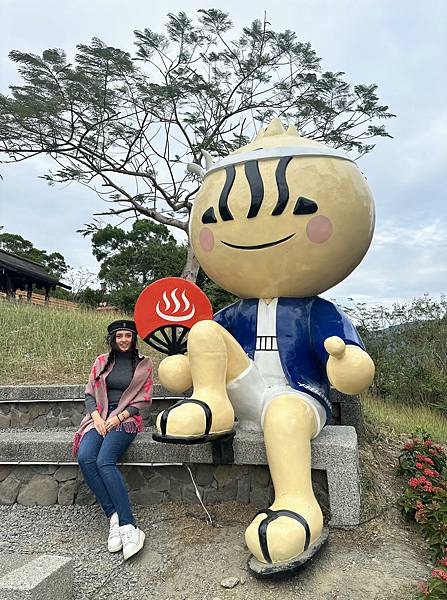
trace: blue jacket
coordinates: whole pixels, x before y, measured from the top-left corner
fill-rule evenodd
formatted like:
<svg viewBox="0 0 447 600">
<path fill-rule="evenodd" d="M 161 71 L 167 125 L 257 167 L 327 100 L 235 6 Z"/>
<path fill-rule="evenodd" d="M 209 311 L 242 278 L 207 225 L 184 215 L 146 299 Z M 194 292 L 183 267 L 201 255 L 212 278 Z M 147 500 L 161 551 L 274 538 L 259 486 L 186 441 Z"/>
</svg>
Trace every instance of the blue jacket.
<svg viewBox="0 0 447 600">
<path fill-rule="evenodd" d="M 314 397 L 323 404 L 327 415 L 327 423 L 330 422 L 332 412 L 329 397 L 330 384 L 327 378 L 326 369 L 328 354 L 324 347 L 324 340 L 331 336 L 338 336 L 347 344 L 356 345 L 364 349 L 363 344 L 354 326 L 345 314 L 331 302 L 315 296 L 306 298 L 279 298 L 277 306 L 277 343 L 282 368 L 290 386 L 295 389 L 303 391 Z M 250 358 L 254 359 L 256 345 L 257 315 L 258 299 L 240 300 L 216 313 L 213 319 L 232 334 Z"/>
</svg>

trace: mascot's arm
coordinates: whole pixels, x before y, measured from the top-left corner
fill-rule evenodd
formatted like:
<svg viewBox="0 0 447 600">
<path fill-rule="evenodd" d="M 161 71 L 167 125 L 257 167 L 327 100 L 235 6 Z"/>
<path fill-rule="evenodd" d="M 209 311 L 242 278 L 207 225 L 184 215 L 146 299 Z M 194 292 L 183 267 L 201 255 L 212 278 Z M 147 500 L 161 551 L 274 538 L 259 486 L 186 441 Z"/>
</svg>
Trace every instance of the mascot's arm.
<svg viewBox="0 0 447 600">
<path fill-rule="evenodd" d="M 318 298 L 312 307 L 310 323 L 314 349 L 326 367 L 327 376 L 330 382 L 336 389 L 345 394 L 354 395 L 359 393 L 366 389 L 372 382 L 375 370 L 373 361 L 365 351 L 363 344 L 354 326 L 345 314 L 333 304 Z"/>
</svg>

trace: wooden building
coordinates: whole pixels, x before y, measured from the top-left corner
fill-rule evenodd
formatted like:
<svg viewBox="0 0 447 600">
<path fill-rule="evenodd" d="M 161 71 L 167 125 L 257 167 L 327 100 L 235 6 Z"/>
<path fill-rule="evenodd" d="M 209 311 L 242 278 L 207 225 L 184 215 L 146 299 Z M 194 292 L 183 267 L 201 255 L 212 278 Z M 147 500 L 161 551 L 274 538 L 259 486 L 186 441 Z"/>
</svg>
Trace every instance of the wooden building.
<svg viewBox="0 0 447 600">
<path fill-rule="evenodd" d="M 0 249 L 0 290 L 6 293 L 7 297 L 16 298 L 16 290 L 23 290 L 27 292 L 27 298 L 30 302 L 34 288 L 45 289 L 45 302 L 49 303 L 50 291 L 55 289 L 58 286 L 70 290 L 71 287 L 50 276 L 40 264 L 30 260 L 5 251 Z"/>
</svg>

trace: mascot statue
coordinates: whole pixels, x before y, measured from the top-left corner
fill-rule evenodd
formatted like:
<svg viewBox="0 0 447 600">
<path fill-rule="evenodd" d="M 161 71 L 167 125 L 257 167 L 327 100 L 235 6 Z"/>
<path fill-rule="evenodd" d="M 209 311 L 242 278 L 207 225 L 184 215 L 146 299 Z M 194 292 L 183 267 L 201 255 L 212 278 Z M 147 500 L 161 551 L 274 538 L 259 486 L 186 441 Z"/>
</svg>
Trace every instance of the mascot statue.
<svg viewBox="0 0 447 600">
<path fill-rule="evenodd" d="M 193 395 L 161 413 L 157 418 L 158 440 L 169 442 L 205 442 L 232 434 L 236 415 L 239 429 L 262 430 L 275 494 L 274 503 L 257 514 L 244 535 L 255 562 L 275 573 L 289 573 L 313 557 L 327 539 L 327 530 L 311 484 L 311 442 L 331 419 L 330 386 L 346 394 L 359 394 L 371 384 L 375 367 L 352 323 L 334 304 L 318 296 L 347 277 L 362 260 L 371 242 L 374 225 L 373 199 L 364 177 L 354 162 L 342 152 L 300 136 L 293 125 L 286 130 L 277 118 L 265 130 L 261 130 L 254 141 L 215 163 L 206 152 L 207 166 L 191 215 L 190 238 L 201 267 L 216 284 L 242 299 L 194 325 L 188 335 L 186 355 L 170 355 L 159 366 L 160 383 L 176 393 L 193 386 Z"/>
</svg>

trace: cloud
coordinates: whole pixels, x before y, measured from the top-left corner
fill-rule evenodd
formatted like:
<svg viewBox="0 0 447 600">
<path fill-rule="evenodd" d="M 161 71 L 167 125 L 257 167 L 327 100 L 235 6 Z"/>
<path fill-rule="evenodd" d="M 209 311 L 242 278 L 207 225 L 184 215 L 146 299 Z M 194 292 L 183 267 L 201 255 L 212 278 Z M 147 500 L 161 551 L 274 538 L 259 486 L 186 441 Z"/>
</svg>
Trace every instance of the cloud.
<svg viewBox="0 0 447 600">
<path fill-rule="evenodd" d="M 373 248 L 376 249 L 398 245 L 402 247 L 417 247 L 421 248 L 434 247 L 442 247 L 447 245 L 447 219 L 439 218 L 433 220 L 429 223 L 418 226 L 420 227 L 404 226 L 400 226 L 390 221 L 381 225 L 374 235 Z"/>
</svg>

